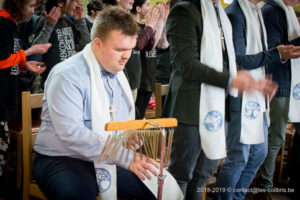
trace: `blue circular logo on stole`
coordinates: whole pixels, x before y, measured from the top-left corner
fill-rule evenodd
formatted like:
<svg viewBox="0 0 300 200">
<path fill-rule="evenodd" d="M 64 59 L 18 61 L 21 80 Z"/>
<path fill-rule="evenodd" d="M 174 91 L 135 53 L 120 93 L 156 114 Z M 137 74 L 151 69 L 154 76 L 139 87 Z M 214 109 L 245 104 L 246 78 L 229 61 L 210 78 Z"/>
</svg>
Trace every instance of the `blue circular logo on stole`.
<svg viewBox="0 0 300 200">
<path fill-rule="evenodd" d="M 253 119 L 257 118 L 259 114 L 261 109 L 259 103 L 253 101 L 249 101 L 245 106 L 245 117 L 249 119 Z"/>
<path fill-rule="evenodd" d="M 111 175 L 109 171 L 104 168 L 97 168 L 95 169 L 96 173 L 96 178 L 98 182 L 98 185 L 100 193 L 106 192 L 110 187 L 111 185 Z"/>
<path fill-rule="evenodd" d="M 297 83 L 293 89 L 293 95 L 294 99 L 299 100 L 300 100 L 300 83 Z"/>
<path fill-rule="evenodd" d="M 207 113 L 204 119 L 204 124 L 207 130 L 211 132 L 215 132 L 219 130 L 222 127 L 223 123 L 223 118 L 222 113 L 216 110 L 214 110 Z"/>
</svg>

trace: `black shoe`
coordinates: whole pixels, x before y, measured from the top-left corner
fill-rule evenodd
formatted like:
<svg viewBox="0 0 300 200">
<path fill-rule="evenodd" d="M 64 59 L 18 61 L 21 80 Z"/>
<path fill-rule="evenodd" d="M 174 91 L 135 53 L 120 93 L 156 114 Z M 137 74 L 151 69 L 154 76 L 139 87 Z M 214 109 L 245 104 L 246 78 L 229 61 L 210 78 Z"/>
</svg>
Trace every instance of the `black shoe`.
<svg viewBox="0 0 300 200">
<path fill-rule="evenodd" d="M 270 192 L 258 192 L 253 198 L 253 200 L 272 200 L 272 198 Z"/>
</svg>

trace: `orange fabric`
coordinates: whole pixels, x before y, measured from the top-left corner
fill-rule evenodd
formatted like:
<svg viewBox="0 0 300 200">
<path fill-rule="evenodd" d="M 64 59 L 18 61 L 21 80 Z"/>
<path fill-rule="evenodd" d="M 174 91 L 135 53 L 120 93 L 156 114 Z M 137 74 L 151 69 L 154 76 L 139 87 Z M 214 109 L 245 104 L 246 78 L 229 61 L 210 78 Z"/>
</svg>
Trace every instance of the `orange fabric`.
<svg viewBox="0 0 300 200">
<path fill-rule="evenodd" d="M 11 54 L 8 58 L 4 60 L 0 60 L 0 69 L 3 69 L 8 68 L 14 66 L 18 64 L 20 64 L 20 66 L 23 66 L 26 62 L 26 58 L 25 51 L 23 50 L 19 50 L 18 52 Z"/>
<path fill-rule="evenodd" d="M 8 58 L 4 60 L 0 60 L 0 69 L 3 69 L 8 68 L 14 66 L 18 64 L 21 66 L 23 66 L 26 62 L 26 56 L 24 50 L 19 50 L 18 52 L 11 54 Z M 11 20 L 15 23 L 17 23 L 16 22 L 12 16 L 5 10 L 4 9 L 0 9 L 0 17 L 2 17 L 7 18 Z"/>
<path fill-rule="evenodd" d="M 15 19 L 9 14 L 11 13 L 9 13 L 5 10 L 4 9 L 0 9 L 0 16 L 6 18 L 10 19 L 11 20 L 15 23 L 16 23 Z"/>
</svg>

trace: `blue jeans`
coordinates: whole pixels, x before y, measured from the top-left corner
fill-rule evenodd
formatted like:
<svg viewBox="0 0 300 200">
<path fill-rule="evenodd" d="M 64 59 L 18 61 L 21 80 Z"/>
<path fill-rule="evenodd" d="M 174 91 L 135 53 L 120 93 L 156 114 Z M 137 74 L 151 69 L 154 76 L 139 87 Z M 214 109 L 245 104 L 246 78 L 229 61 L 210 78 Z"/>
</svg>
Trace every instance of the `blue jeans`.
<svg viewBox="0 0 300 200">
<path fill-rule="evenodd" d="M 201 147 L 199 131 L 199 127 L 197 126 L 184 125 L 179 123 L 175 129 L 172 146 L 171 155 L 171 160 L 169 168 L 169 172 L 173 175 L 182 191 L 186 199 L 200 200 L 202 196 L 202 192 L 204 185 L 209 177 L 213 176 L 214 172 L 216 171 L 218 166 L 219 160 L 211 160 L 206 157 Z"/>
<path fill-rule="evenodd" d="M 241 127 L 241 111 L 231 112 L 231 120 L 228 125 L 228 133 L 226 138 L 227 148 L 227 156 L 224 161 L 220 169 L 216 185 L 216 187 L 222 191 L 217 194 L 217 199 L 224 200 L 240 199 L 244 199 L 246 194 L 246 190 L 248 189 L 260 166 L 264 161 L 266 157 L 267 153 L 267 141 L 268 139 L 267 134 L 268 132 L 267 127 L 266 120 L 264 120 L 264 135 L 265 139 L 263 143 L 252 145 L 248 145 L 240 143 Z M 235 192 L 232 190 L 238 191 L 240 192 Z"/>
<path fill-rule="evenodd" d="M 48 156 L 37 154 L 34 161 L 33 176 L 42 191 L 48 199 L 60 200 L 95 200 L 99 191 L 96 179 L 94 167 L 93 163 L 73 158 L 61 156 L 57 157 Z M 118 167 L 117 168 L 117 195 L 119 198 L 134 199 L 155 199 L 154 195 L 147 188 L 137 176 L 128 170 Z"/>
</svg>

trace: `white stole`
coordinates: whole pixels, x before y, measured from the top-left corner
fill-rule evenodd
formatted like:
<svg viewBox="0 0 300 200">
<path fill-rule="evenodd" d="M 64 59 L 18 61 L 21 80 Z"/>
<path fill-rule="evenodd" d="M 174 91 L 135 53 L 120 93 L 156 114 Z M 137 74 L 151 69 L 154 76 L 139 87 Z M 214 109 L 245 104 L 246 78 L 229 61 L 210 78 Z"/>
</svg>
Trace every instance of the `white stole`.
<svg viewBox="0 0 300 200">
<path fill-rule="evenodd" d="M 92 129 L 93 132 L 101 134 L 104 134 L 104 137 L 109 135 L 110 133 L 105 131 L 104 127 L 106 123 L 110 121 L 109 98 L 105 90 L 104 84 L 101 75 L 100 67 L 98 61 L 97 61 L 93 52 L 91 43 L 85 46 L 83 51 L 83 55 L 87 63 L 90 70 L 91 86 L 91 107 Z M 114 165 L 105 164 L 100 161 L 95 161 L 94 163 L 96 175 L 100 193 L 100 198 L 106 200 L 117 199 L 116 178 L 116 166 Z M 130 115 L 128 120 L 135 118 L 135 110 L 134 103 L 130 88 L 127 80 L 122 70 L 116 75 L 119 82 L 126 95 L 127 98 L 130 103 Z"/>
<path fill-rule="evenodd" d="M 163 174 L 165 177 L 162 190 L 162 200 L 182 200 L 184 199 L 183 194 L 180 188 L 175 179 L 167 170 L 163 169 Z M 150 180 L 147 178 L 144 179 L 143 182 L 147 187 L 153 194 L 157 199 L 158 197 L 157 198 L 158 190 L 158 180 L 150 171 L 149 174 L 151 176 L 151 180 Z M 153 167 L 159 175 L 159 169 L 157 169 L 154 165 Z"/>
<path fill-rule="evenodd" d="M 206 156 L 210 159 L 218 159 L 226 157 L 226 153 L 225 122 L 225 89 L 202 83 L 201 84 L 199 120 L 199 129 L 202 148 Z M 200 62 L 201 62 L 220 72 L 223 72 L 223 61 L 221 39 L 220 35 L 221 35 L 216 14 L 215 9 L 211 0 L 200 0 L 203 23 L 203 32 L 201 42 L 201 49 Z M 232 39 L 232 29 L 231 24 L 221 5 L 219 0 L 218 0 L 217 4 L 225 39 L 229 62 L 229 70 L 232 77 L 236 76 L 236 67 L 235 54 Z M 237 97 L 237 90 L 232 90 L 232 95 Z"/>
<path fill-rule="evenodd" d="M 291 122 L 300 122 L 300 116 L 299 112 L 300 108 L 300 78 L 299 73 L 300 75 L 300 58 L 296 58 L 298 59 L 291 59 L 291 88 L 290 97 L 289 110 L 288 117 Z M 299 23 L 296 16 L 295 12 L 293 8 L 289 6 L 286 6 L 282 0 L 274 0 L 284 11 L 286 16 L 288 31 L 288 37 L 289 41 L 290 41 L 300 36 L 300 30 Z"/>
<path fill-rule="evenodd" d="M 266 109 L 265 97 L 262 93 L 258 91 L 250 92 L 243 92 L 242 107 L 241 131 L 240 142 L 244 144 L 258 144 L 264 142 L 264 116 L 263 116 Z M 246 37 L 247 41 L 246 50 L 246 55 L 256 54 L 263 51 L 262 41 L 261 34 L 264 34 L 264 42 L 266 49 L 267 47 L 266 31 L 265 29 L 264 22 L 259 8 L 258 16 L 261 22 L 261 25 L 256 19 L 256 17 L 253 12 L 249 0 L 239 0 L 238 2 L 243 12 L 246 19 L 246 30 L 247 28 Z M 248 71 L 251 76 L 256 80 L 265 79 L 265 67 L 263 66 L 256 69 L 250 70 Z M 261 33 L 260 30 L 261 26 L 262 28 Z"/>
<path fill-rule="evenodd" d="M 110 133 L 104 130 L 105 124 L 110 121 L 109 99 L 106 93 L 101 75 L 99 64 L 95 57 L 94 52 L 93 54 L 91 43 L 85 46 L 83 51 L 83 55 L 87 63 L 90 70 L 91 84 L 91 105 L 92 127 L 93 132 L 101 134 L 106 134 L 107 137 Z M 105 164 L 100 161 L 95 161 L 94 163 L 97 181 L 100 193 L 100 200 L 117 200 L 117 184 L 116 167 L 115 165 Z M 163 190 L 163 199 L 167 200 L 171 197 L 171 199 L 182 200 L 183 196 L 181 191 L 175 179 L 168 173 L 164 169 L 164 174 L 167 175 L 164 181 Z M 127 98 L 130 103 L 131 110 L 130 108 L 129 120 L 135 120 L 135 109 L 134 102 L 130 87 L 128 82 L 122 70 L 117 73 L 117 78 L 122 88 L 125 93 Z M 148 173 L 152 176 L 152 179 L 143 181 L 147 188 L 157 197 L 157 191 L 158 183 L 157 178 L 152 173 Z M 172 194 L 168 193 L 172 190 Z"/>
<path fill-rule="evenodd" d="M 224 3 L 226 4 L 230 4 L 234 1 L 232 0 L 224 0 Z"/>
</svg>

